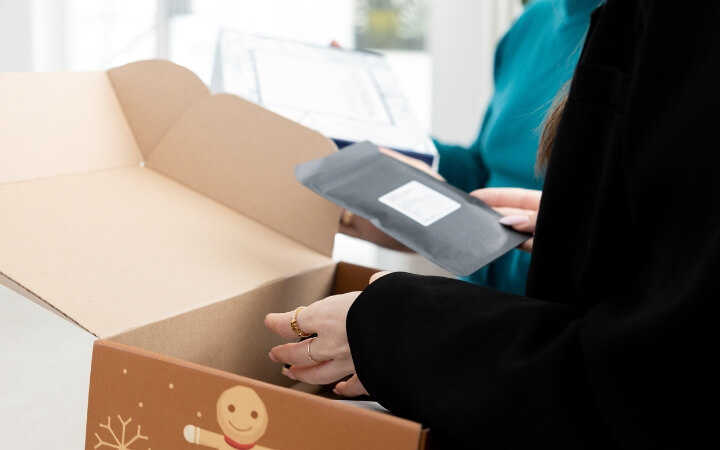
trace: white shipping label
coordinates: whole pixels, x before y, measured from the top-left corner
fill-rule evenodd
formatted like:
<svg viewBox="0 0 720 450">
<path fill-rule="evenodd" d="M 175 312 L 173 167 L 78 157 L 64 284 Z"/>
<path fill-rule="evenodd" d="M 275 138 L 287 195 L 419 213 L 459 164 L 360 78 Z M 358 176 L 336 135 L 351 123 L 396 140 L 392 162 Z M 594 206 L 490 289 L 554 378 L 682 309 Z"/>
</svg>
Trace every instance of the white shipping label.
<svg viewBox="0 0 720 450">
<path fill-rule="evenodd" d="M 401 213 L 424 226 L 428 226 L 453 212 L 461 207 L 459 203 L 436 191 L 416 181 L 412 181 L 403 185 L 380 197 L 379 201 Z"/>
</svg>

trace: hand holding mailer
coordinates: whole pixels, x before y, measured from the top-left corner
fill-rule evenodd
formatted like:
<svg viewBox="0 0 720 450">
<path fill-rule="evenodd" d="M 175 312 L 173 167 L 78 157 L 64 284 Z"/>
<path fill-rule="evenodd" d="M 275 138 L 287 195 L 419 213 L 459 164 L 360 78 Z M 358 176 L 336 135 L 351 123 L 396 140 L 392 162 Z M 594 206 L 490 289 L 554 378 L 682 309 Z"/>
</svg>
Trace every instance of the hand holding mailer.
<svg viewBox="0 0 720 450">
<path fill-rule="evenodd" d="M 474 272 L 527 240 L 531 235 L 517 232 L 499 223 L 500 214 L 480 200 L 419 170 L 380 152 L 376 146 L 367 141 L 347 147 L 332 155 L 298 165 L 295 170 L 297 179 L 306 186 L 335 203 L 369 220 L 377 227 L 423 256 L 456 275 L 465 276 Z"/>
</svg>

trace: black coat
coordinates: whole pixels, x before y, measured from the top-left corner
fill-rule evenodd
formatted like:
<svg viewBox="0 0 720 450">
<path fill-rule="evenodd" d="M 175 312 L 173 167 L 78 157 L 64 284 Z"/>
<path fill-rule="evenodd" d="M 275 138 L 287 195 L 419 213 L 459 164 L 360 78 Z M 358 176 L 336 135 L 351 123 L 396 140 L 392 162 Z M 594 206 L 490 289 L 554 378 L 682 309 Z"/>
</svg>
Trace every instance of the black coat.
<svg viewBox="0 0 720 450">
<path fill-rule="evenodd" d="M 720 42 L 720 1 L 677 2 L 666 0 L 611 0 L 595 13 L 564 112 L 546 177 L 526 297 L 519 297 L 453 280 L 398 273 L 385 276 L 364 291 L 349 311 L 347 329 L 357 373 L 369 392 L 392 412 L 429 425 L 439 448 L 530 449 L 703 448 L 718 440 L 714 431 L 717 370 L 709 368 L 717 352 L 716 304 L 720 301 Z"/>
</svg>

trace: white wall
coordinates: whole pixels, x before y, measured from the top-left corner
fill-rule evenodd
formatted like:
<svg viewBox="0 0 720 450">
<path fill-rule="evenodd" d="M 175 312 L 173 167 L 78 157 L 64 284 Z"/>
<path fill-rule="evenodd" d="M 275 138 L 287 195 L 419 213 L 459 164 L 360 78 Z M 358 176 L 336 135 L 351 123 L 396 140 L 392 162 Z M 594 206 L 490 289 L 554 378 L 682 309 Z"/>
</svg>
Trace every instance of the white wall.
<svg viewBox="0 0 720 450">
<path fill-rule="evenodd" d="M 293 0 L 204 0 L 193 2 L 193 25 L 179 16 L 176 26 L 160 26 L 158 36 L 153 28 L 161 17 L 167 0 L 0 0 L 0 71 L 55 70 L 86 70 L 97 69 L 139 58 L 168 56 L 204 74 L 212 53 L 196 42 L 178 52 L 178 46 L 217 26 L 232 27 L 252 32 L 321 43 L 334 39 L 349 47 L 354 45 L 352 29 L 353 0 L 311 0 L 300 2 Z M 414 59 L 402 54 L 394 66 L 421 120 L 436 137 L 467 144 L 474 138 L 492 86 L 492 58 L 495 44 L 519 9 L 519 0 L 428 0 L 430 4 L 429 53 Z M 197 28 L 204 23 L 206 28 Z"/>
<path fill-rule="evenodd" d="M 31 70 L 33 66 L 32 53 L 32 31 L 31 26 L 32 6 L 30 2 L 10 0 L 0 0 L 0 71 L 24 71 Z"/>
<path fill-rule="evenodd" d="M 432 134 L 442 140 L 469 145 L 475 137 L 488 100 L 492 92 L 492 67 L 495 45 L 521 9 L 520 0 L 430 0 L 431 14 L 429 37 L 429 49 L 433 63 L 432 86 Z"/>
<path fill-rule="evenodd" d="M 67 0 L 29 0 L 22 3 L 31 4 L 32 18 L 28 27 L 32 32 L 32 71 L 53 71 L 62 70 L 67 67 L 68 40 L 67 17 Z"/>
</svg>

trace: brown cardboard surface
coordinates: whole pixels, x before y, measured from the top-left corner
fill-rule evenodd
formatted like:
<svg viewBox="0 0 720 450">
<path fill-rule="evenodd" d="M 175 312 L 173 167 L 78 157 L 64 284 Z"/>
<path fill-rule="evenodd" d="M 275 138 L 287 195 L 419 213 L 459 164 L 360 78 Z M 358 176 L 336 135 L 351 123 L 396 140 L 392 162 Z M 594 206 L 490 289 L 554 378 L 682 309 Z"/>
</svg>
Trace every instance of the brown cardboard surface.
<svg viewBox="0 0 720 450">
<path fill-rule="evenodd" d="M 0 163 L 0 206 L 11 213 L 0 225 L 0 271 L 9 283 L 21 286 L 99 337 L 110 336 L 242 294 L 268 282 L 328 264 L 338 209 L 295 183 L 291 168 L 300 161 L 334 151 L 334 144 L 318 134 L 234 96 L 211 96 L 196 75 L 170 62 L 148 61 L 129 64 L 106 73 L 4 74 L 0 88 L 6 99 L 0 107 Z M 185 188 L 140 164 L 140 155 L 130 123 L 146 155 L 153 157 L 148 163 L 190 188 Z"/>
<path fill-rule="evenodd" d="M 0 203 L 4 211 L 14 211 L 0 222 L 0 254 L 3 261 L 1 272 L 26 287 L 99 337 L 107 337 L 235 296 L 272 281 L 330 263 L 327 257 L 311 251 L 299 244 L 148 169 L 138 167 L 39 180 L 32 182 L 0 185 Z"/>
<path fill-rule="evenodd" d="M 103 71 L 82 73 L 36 73 L 30 74 L 0 73 L 0 172 L 0 184 L 5 183 L 118 167 L 139 165 L 141 156 L 108 77 Z"/>
<path fill-rule="evenodd" d="M 302 186 L 295 180 L 294 167 L 301 162 L 335 152 L 335 146 L 331 141 L 278 115 L 262 109 L 235 96 L 220 94 L 203 98 L 194 103 L 169 131 L 167 135 L 147 159 L 148 166 L 237 211 L 326 255 L 331 255 L 340 209 Z"/>
<path fill-rule="evenodd" d="M 85 448 L 90 449 L 102 442 L 113 444 L 134 441 L 128 448 L 151 449 L 173 448 L 178 449 L 209 448 L 189 443 L 183 436 L 187 425 L 222 434 L 219 421 L 227 418 L 239 423 L 244 417 L 249 425 L 265 422 L 267 426 L 253 448 L 326 450 L 418 450 L 423 435 L 420 425 L 407 420 L 341 403 L 201 366 L 190 364 L 106 341 L 98 341 L 94 347 Z M 235 403 L 233 414 L 243 417 L 235 417 L 225 409 L 219 410 L 217 404 L 223 393 L 238 386 L 243 386 L 255 392 L 264 405 L 263 410 L 244 398 Z M 248 404 L 260 413 L 252 419 Z"/>
<path fill-rule="evenodd" d="M 309 304 L 328 295 L 334 277 L 335 267 L 330 265 L 264 285 L 248 293 L 133 330 L 111 338 L 114 342 L 118 342 L 169 356 L 280 385 L 289 386 L 293 382 L 281 374 L 279 366 L 268 358 L 269 349 L 286 341 L 264 328 L 264 317 L 268 312 L 289 311 L 299 306 Z"/>
<path fill-rule="evenodd" d="M 299 189 L 294 177 L 294 166 L 298 163 L 326 155 L 336 150 L 334 143 L 315 132 L 234 96 L 226 95 L 210 95 L 206 86 L 190 71 L 165 61 L 146 61 L 111 69 L 108 74 L 127 119 L 148 165 L 225 205 L 303 243 L 313 249 L 330 256 L 336 229 L 335 221 L 340 209 L 304 189 Z"/>
<path fill-rule="evenodd" d="M 195 74 L 183 67 L 160 60 L 137 62 L 110 69 L 107 74 L 140 150 L 145 157 L 153 151 L 171 127 L 190 106 L 201 98 L 209 95 L 209 90 Z"/>
<path fill-rule="evenodd" d="M 374 274 L 380 271 L 380 269 L 369 268 L 345 262 L 340 262 L 337 264 L 336 275 L 332 291 L 334 295 L 354 291 L 362 291 L 369 283 L 370 277 Z"/>
</svg>

